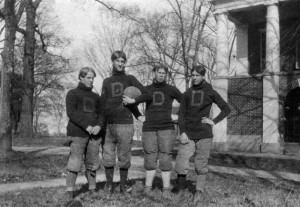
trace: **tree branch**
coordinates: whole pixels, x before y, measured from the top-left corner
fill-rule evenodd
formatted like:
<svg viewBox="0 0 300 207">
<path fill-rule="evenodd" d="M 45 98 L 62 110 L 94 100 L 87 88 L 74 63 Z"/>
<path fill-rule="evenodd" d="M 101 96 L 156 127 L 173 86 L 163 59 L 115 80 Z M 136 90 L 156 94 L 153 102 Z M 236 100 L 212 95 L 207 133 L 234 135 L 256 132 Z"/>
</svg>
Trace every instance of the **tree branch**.
<svg viewBox="0 0 300 207">
<path fill-rule="evenodd" d="M 136 22 L 144 27 L 144 26 L 143 22 L 129 15 L 124 12 L 122 12 L 122 11 L 115 8 L 107 4 L 102 1 L 98 0 L 94 0 L 97 2 L 101 4 L 105 7 L 110 11 L 116 12 L 120 15 L 135 22 Z"/>
<path fill-rule="evenodd" d="M 21 0 L 20 3 L 18 11 L 16 15 L 16 19 L 17 25 L 19 23 L 23 13 L 24 9 L 26 5 L 26 4 L 25 0 Z"/>
<path fill-rule="evenodd" d="M 17 27 L 17 31 L 22 34 L 25 35 L 26 33 L 27 32 L 23 29 L 19 27 Z"/>
<path fill-rule="evenodd" d="M 34 31 L 39 35 L 42 45 L 41 47 L 43 52 L 47 52 L 47 46 L 44 41 L 44 35 L 39 31 L 41 30 L 37 29 Z"/>
<path fill-rule="evenodd" d="M 5 19 L 5 16 L 1 10 L 0 11 L 0 17 L 1 19 Z"/>
</svg>

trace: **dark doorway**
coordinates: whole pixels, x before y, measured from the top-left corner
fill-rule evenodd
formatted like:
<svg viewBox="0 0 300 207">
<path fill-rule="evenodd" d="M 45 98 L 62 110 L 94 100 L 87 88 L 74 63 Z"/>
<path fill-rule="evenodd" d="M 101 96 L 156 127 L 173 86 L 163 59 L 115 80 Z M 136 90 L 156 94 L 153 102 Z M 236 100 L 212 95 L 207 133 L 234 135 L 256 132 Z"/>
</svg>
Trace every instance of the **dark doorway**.
<svg viewBox="0 0 300 207">
<path fill-rule="evenodd" d="M 300 87 L 298 87 L 291 90 L 286 97 L 285 106 L 285 133 L 285 141 L 288 142 L 293 142 L 300 143 Z"/>
</svg>

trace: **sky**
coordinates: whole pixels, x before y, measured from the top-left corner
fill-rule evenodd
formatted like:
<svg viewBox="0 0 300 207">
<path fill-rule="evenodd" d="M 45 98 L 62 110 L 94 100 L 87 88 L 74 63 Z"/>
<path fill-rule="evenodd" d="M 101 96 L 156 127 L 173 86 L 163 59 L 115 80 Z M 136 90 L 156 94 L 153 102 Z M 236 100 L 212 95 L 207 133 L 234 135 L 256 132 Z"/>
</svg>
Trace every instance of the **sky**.
<svg viewBox="0 0 300 207">
<path fill-rule="evenodd" d="M 83 4 L 79 2 L 83 0 L 55 0 L 55 10 L 57 13 L 59 20 L 63 26 L 66 35 L 70 37 L 79 42 L 83 39 L 89 38 L 90 34 L 92 33 L 91 26 L 96 22 L 99 17 L 98 9 L 101 7 L 102 8 L 98 2 L 90 0 Z M 116 4 L 138 5 L 141 9 L 146 10 L 150 12 L 154 12 L 166 7 L 165 0 L 115 0 Z"/>
<path fill-rule="evenodd" d="M 93 0 L 55 0 L 54 10 L 57 16 L 57 21 L 61 24 L 62 28 L 62 35 L 70 39 L 71 39 L 71 45 L 65 51 L 65 56 L 71 58 L 79 54 L 83 51 L 84 45 L 86 41 L 92 41 L 93 33 L 92 26 L 96 24 L 100 17 L 99 14 L 99 9 L 104 7 L 99 3 Z M 113 0 L 106 1 L 107 2 L 114 2 L 117 6 L 122 4 L 129 5 L 135 5 L 139 6 L 143 10 L 149 12 L 153 12 L 158 11 L 166 7 L 166 0 Z M 96 77 L 94 85 L 98 90 L 102 84 L 102 80 L 98 77 Z"/>
</svg>

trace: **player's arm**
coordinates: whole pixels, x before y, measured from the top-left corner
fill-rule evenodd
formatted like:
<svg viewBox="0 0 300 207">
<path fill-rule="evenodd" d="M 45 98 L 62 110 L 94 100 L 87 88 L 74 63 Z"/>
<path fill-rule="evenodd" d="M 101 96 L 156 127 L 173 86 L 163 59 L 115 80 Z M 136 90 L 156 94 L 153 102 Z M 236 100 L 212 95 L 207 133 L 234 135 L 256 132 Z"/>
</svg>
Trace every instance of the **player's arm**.
<svg viewBox="0 0 300 207">
<path fill-rule="evenodd" d="M 184 93 L 180 102 L 179 114 L 178 121 L 180 133 L 180 141 L 182 144 L 186 144 L 188 140 L 188 138 L 185 131 L 186 116 L 186 112 L 187 102 L 186 93 Z"/>
<path fill-rule="evenodd" d="M 123 102 L 125 105 L 130 104 L 135 104 L 133 103 L 137 104 L 149 101 L 152 101 L 152 94 L 150 92 L 146 92 L 142 94 L 138 97 L 134 99 L 129 97 L 125 95 L 123 95 Z"/>
<path fill-rule="evenodd" d="M 102 86 L 101 97 L 100 95 L 99 109 L 98 114 L 99 112 L 98 118 L 98 122 L 99 126 L 103 127 L 104 126 L 106 121 L 105 118 L 105 110 L 104 110 L 106 105 L 107 97 L 107 93 L 106 80 L 104 80 Z"/>
<path fill-rule="evenodd" d="M 221 110 L 219 114 L 212 120 L 214 124 L 216 124 L 223 120 L 226 117 L 230 114 L 231 110 L 229 106 L 226 102 L 220 95 L 221 94 L 217 93 L 214 89 L 213 94 L 214 103 L 221 109 L 219 110 Z"/>
<path fill-rule="evenodd" d="M 179 90 L 178 88 L 174 87 L 173 86 L 172 98 L 173 98 L 179 102 L 180 103 L 182 98 L 182 94 Z"/>
<path fill-rule="evenodd" d="M 94 126 L 93 127 L 91 130 L 91 134 L 95 135 L 99 134 L 99 133 L 103 127 L 104 124 L 99 122 L 99 116 L 103 109 L 103 107 L 101 105 L 101 100 L 100 96 L 98 96 L 96 102 L 96 111 L 98 118 L 98 123 Z"/>
<path fill-rule="evenodd" d="M 139 110 L 137 105 L 135 104 L 130 104 L 132 105 L 127 105 L 128 110 L 129 109 L 136 119 L 139 119 L 140 115 L 141 117 L 142 115 Z"/>
</svg>

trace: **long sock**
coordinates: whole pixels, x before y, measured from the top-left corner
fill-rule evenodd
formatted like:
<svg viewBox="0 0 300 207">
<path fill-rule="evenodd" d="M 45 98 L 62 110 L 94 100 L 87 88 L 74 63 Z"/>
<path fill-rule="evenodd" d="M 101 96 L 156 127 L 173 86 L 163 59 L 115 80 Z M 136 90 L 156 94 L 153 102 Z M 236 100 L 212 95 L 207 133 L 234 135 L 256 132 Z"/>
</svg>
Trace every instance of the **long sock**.
<svg viewBox="0 0 300 207">
<path fill-rule="evenodd" d="M 171 171 L 162 171 L 161 174 L 162 174 L 163 188 L 165 189 L 169 189 L 170 187 L 170 183 Z"/>
<path fill-rule="evenodd" d="M 128 169 L 122 169 L 121 167 L 120 172 L 120 182 L 121 184 L 125 184 L 127 180 L 128 174 Z"/>
<path fill-rule="evenodd" d="M 178 174 L 178 182 L 179 190 L 184 190 L 186 187 L 186 175 L 182 174 Z"/>
<path fill-rule="evenodd" d="M 128 174 L 128 169 L 122 169 L 121 167 L 120 172 L 120 191 L 123 192 L 126 190 L 125 185 L 127 180 Z"/>
<path fill-rule="evenodd" d="M 196 180 L 196 190 L 202 192 L 204 191 L 204 187 L 206 179 L 206 174 L 201 174 L 203 175 L 197 175 Z"/>
<path fill-rule="evenodd" d="M 148 187 L 152 187 L 153 181 L 155 176 L 156 170 L 148 170 L 146 171 L 146 175 L 145 186 Z"/>
<path fill-rule="evenodd" d="M 78 174 L 77 172 L 69 171 L 68 171 L 66 179 L 66 185 L 67 189 L 65 190 L 70 191 L 74 191 L 76 182 L 77 174 Z"/>
<path fill-rule="evenodd" d="M 92 190 L 96 189 L 96 171 L 86 170 L 85 173 L 85 175 L 87 179 L 89 186 L 89 190 Z"/>
<path fill-rule="evenodd" d="M 105 168 L 105 173 L 107 181 L 107 185 L 110 186 L 114 185 L 113 184 L 114 169 L 114 167 L 109 167 Z"/>
</svg>

